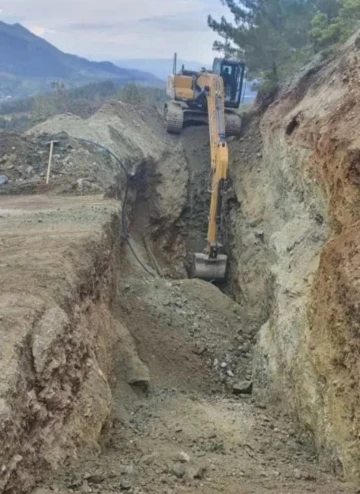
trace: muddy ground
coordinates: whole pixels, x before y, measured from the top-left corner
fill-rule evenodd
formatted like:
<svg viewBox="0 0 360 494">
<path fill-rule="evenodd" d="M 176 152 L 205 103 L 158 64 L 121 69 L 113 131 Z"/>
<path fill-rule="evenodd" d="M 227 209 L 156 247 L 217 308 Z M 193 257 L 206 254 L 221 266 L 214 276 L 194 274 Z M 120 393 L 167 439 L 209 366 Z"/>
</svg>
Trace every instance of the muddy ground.
<svg viewBox="0 0 360 494">
<path fill-rule="evenodd" d="M 1 458 L 0 492 L 46 494 L 133 492 L 138 493 L 284 493 L 355 494 L 357 487 L 337 480 L 318 459 L 306 436 L 301 435 L 286 412 L 252 399 L 252 359 L 256 335 L 230 283 L 224 293 L 209 283 L 185 279 L 189 251 L 200 248 L 206 232 L 206 194 L 201 193 L 207 181 L 208 146 L 206 128 L 187 129 L 182 137 L 173 139 L 164 135 L 160 116 L 152 111 L 111 104 L 87 121 L 69 116 L 57 117 L 22 137 L 10 137 L 2 168 L 11 176 L 0 199 L 1 253 L 0 316 L 2 337 L 0 395 Z M 21 179 L 35 181 L 34 192 L 42 192 L 46 156 L 33 166 L 36 177 L 22 177 L 29 145 L 35 154 L 53 136 L 64 136 L 59 171 L 75 150 L 79 159 L 67 161 L 73 172 L 53 178 L 57 186 L 37 195 L 25 196 Z M 71 141 L 80 134 L 105 143 L 124 160 L 131 180 L 126 223 L 130 233 L 130 246 L 126 242 L 121 213 L 124 202 L 124 177 L 108 157 Z M 78 186 L 80 179 L 96 186 L 90 192 Z M 95 195 L 96 189 L 120 200 Z"/>
</svg>

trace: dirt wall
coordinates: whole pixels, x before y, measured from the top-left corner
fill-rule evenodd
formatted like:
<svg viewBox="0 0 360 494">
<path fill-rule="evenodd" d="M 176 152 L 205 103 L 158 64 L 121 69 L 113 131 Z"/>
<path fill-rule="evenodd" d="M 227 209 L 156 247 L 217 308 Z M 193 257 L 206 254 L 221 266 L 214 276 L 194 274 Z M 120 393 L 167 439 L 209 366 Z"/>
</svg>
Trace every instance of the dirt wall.
<svg viewBox="0 0 360 494">
<path fill-rule="evenodd" d="M 315 62 L 284 88 L 278 98 L 257 122 L 257 117 L 247 124 L 243 138 L 231 143 L 231 174 L 236 200 L 230 211 L 233 274 L 232 281 L 235 294 L 242 305 L 255 332 L 259 330 L 254 369 L 254 390 L 259 400 L 281 401 L 297 417 L 300 428 L 309 435 L 323 461 L 331 464 L 335 472 L 348 478 L 357 478 L 360 474 L 359 420 L 358 321 L 358 264 L 359 204 L 358 161 L 359 153 L 358 124 L 359 86 L 358 37 L 356 36 L 329 62 Z"/>
<path fill-rule="evenodd" d="M 111 296 L 112 268 L 119 258 L 119 227 L 118 208 L 115 201 L 98 204 L 98 222 L 92 218 L 93 203 L 75 200 L 63 213 L 70 216 L 65 225 L 58 222 L 56 229 L 51 225 L 50 214 L 55 219 L 61 208 L 60 202 L 40 201 L 35 197 L 20 201 L 3 199 L 0 205 L 8 211 L 2 222 L 2 258 L 0 310 L 1 314 L 1 371 L 0 392 L 1 414 L 1 461 L 0 492 L 25 492 L 33 484 L 36 471 L 49 465 L 55 469 L 85 441 L 96 441 L 104 422 L 110 413 L 111 399 L 109 381 L 112 371 L 112 348 L 118 337 L 115 325 L 107 307 Z M 103 225 L 101 219 L 112 208 L 114 218 Z M 81 226 L 76 224 L 76 212 L 88 218 Z M 49 220 L 39 225 L 40 216 L 45 214 Z M 29 215 L 22 212 L 28 207 L 33 210 Z"/>
<path fill-rule="evenodd" d="M 126 370 L 121 376 L 125 383 L 148 382 L 148 369 L 141 363 L 128 330 L 113 316 L 112 305 L 122 271 L 124 233 L 121 209 L 124 204 L 126 184 L 124 171 L 103 152 L 75 141 L 74 137 L 85 137 L 106 146 L 119 157 L 126 169 L 130 186 L 126 206 L 126 224 L 131 224 L 132 244 L 138 259 L 153 269 L 143 239 L 153 232 L 149 244 L 163 253 L 159 260 L 161 266 L 174 276 L 183 274 L 180 216 L 186 199 L 187 169 L 181 166 L 183 155 L 178 143 L 167 144 L 159 114 L 155 110 L 130 107 L 121 103 L 111 103 L 87 120 L 71 115 L 58 116 L 31 130 L 27 136 L 7 136 L 4 142 L 13 153 L 9 165 L 9 153 L 1 163 L 11 171 L 10 190 L 6 191 L 0 202 L 1 241 L 0 332 L 2 343 L 0 351 L 0 411 L 1 453 L 0 492 L 9 493 L 27 492 L 36 481 L 38 473 L 55 469 L 86 444 L 97 444 L 102 428 L 109 418 L 113 402 L 111 391 L 115 356 Z M 46 142 L 55 136 L 61 136 L 62 143 L 58 166 L 59 175 L 51 178 L 57 186 L 45 188 L 41 173 L 32 178 L 35 186 L 24 191 L 47 192 L 42 195 L 23 196 L 24 189 L 23 166 L 23 157 L 37 156 L 35 171 L 45 169 Z M 66 179 L 68 186 L 88 182 L 116 200 L 95 195 L 93 189 L 74 187 L 71 197 L 62 195 Z M 143 277 L 145 273 L 132 256 Z"/>
</svg>

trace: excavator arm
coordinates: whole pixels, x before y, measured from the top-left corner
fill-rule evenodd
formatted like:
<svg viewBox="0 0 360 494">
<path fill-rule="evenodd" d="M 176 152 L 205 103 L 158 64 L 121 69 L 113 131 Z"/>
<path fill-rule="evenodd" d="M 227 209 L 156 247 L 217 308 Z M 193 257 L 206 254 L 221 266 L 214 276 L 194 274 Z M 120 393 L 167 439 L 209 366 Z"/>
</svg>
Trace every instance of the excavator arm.
<svg viewBox="0 0 360 494">
<path fill-rule="evenodd" d="M 211 197 L 208 224 L 208 233 L 206 246 L 203 253 L 195 254 L 194 271 L 194 276 L 200 278 L 211 281 L 222 281 L 225 279 L 227 263 L 227 256 L 219 253 L 220 243 L 219 245 L 218 233 L 221 219 L 222 201 L 227 177 L 228 167 L 228 148 L 226 140 L 225 124 L 224 86 L 222 77 L 211 73 L 200 75 L 198 83 L 203 88 L 206 94 L 209 126 L 211 157 Z"/>
</svg>

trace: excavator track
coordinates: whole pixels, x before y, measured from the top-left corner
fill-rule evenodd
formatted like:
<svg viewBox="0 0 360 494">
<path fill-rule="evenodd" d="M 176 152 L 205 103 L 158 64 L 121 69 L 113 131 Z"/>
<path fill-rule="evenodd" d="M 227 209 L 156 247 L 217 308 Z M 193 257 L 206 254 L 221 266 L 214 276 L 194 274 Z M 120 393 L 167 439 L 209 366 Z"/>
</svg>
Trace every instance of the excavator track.
<svg viewBox="0 0 360 494">
<path fill-rule="evenodd" d="M 225 117 L 226 131 L 226 135 L 229 136 L 239 136 L 241 133 L 241 127 L 242 123 L 240 115 L 234 112 L 235 113 L 226 113 Z"/>
<path fill-rule="evenodd" d="M 167 128 L 167 132 L 171 134 L 179 134 L 182 132 L 184 120 L 183 110 L 181 106 L 173 102 L 168 102 L 165 106 L 165 117 Z"/>
</svg>

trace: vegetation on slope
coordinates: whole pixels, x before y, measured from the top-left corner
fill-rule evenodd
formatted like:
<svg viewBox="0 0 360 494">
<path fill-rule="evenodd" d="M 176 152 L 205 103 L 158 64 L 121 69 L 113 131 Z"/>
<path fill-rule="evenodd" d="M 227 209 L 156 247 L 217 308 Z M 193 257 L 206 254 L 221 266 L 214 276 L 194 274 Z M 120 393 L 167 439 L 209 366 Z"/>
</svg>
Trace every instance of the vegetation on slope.
<svg viewBox="0 0 360 494">
<path fill-rule="evenodd" d="M 53 89 L 51 93 L 46 93 L 27 98 L 6 102 L 0 105 L 0 130 L 25 129 L 54 115 L 69 112 L 85 118 L 97 111 L 105 102 L 112 99 L 117 100 L 121 100 L 129 103 L 144 104 L 155 106 L 165 101 L 166 97 L 165 90 L 154 87 L 138 86 L 132 83 L 119 87 L 114 81 L 106 81 L 105 82 L 95 83 L 72 89 L 67 89 L 64 85 L 59 83 L 53 84 Z"/>
<path fill-rule="evenodd" d="M 358 28 L 360 17 L 360 0 L 221 0 L 229 9 L 234 19 L 231 23 L 224 17 L 218 20 L 209 15 L 208 24 L 224 40 L 214 42 L 214 49 L 244 56 L 250 71 L 253 75 L 262 77 L 266 84 L 276 83 L 283 78 L 291 74 L 308 61 L 320 50 L 328 50 L 347 39 Z"/>
</svg>

